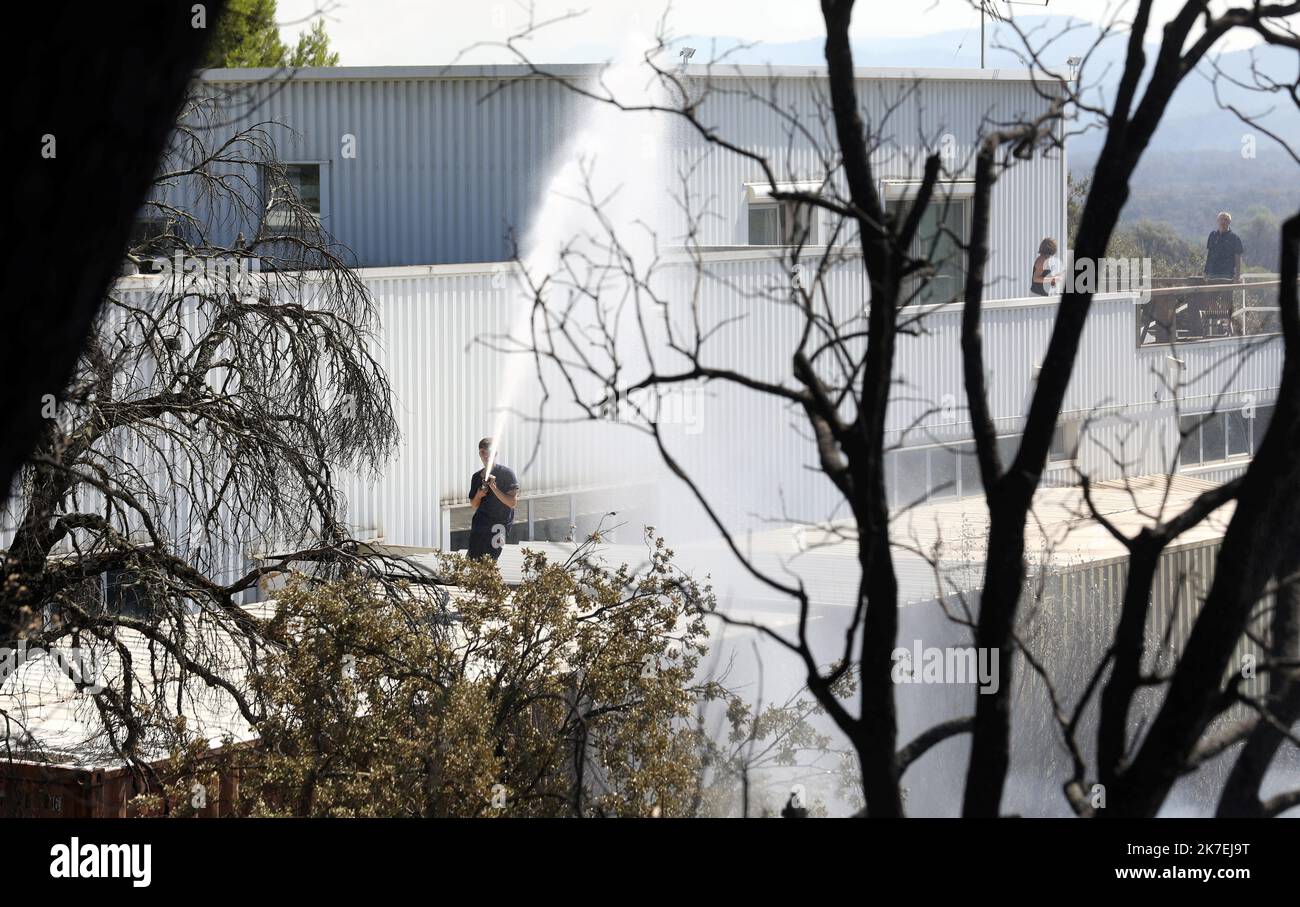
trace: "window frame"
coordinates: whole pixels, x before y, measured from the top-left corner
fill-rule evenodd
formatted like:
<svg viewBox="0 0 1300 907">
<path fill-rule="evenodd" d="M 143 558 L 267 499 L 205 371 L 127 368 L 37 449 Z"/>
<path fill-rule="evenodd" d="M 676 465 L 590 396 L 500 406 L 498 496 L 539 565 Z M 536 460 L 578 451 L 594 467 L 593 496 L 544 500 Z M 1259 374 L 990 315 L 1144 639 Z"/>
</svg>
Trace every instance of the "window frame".
<svg viewBox="0 0 1300 907">
<path fill-rule="evenodd" d="M 784 204 L 772 201 L 752 202 L 747 206 L 747 244 L 755 246 L 776 246 L 783 245 L 783 243 L 759 243 L 754 241 L 754 232 L 753 225 L 754 215 L 760 212 L 764 213 L 773 212 L 776 217 L 776 233 L 780 236 L 786 235 L 786 213 Z"/>
<path fill-rule="evenodd" d="M 773 184 L 766 182 L 745 184 L 746 194 L 746 245 L 768 248 L 800 245 L 806 247 L 818 246 L 821 224 L 820 209 L 810 203 L 772 198 Z M 777 212 L 777 230 L 781 240 L 777 243 L 754 243 L 750 220 L 750 212 L 774 208 Z M 775 184 L 775 192 L 797 192 L 820 195 L 825 185 L 819 181 L 779 182 Z M 801 242 L 796 242 L 798 232 L 806 221 L 807 237 Z M 806 209 L 806 214 L 801 215 L 801 211 Z"/>
<path fill-rule="evenodd" d="M 1076 463 L 1078 459 L 1078 449 L 1080 441 L 1080 421 L 1072 417 L 1058 421 L 1054 429 L 1047 457 L 1047 468 L 1058 468 L 1067 467 Z M 1056 446 L 1059 438 L 1061 447 Z"/>
<path fill-rule="evenodd" d="M 141 582 L 137 572 L 125 567 L 109 569 L 100 574 L 101 593 L 104 613 L 127 617 L 152 623 L 158 610 L 155 604 L 148 595 L 148 590 Z"/>
<path fill-rule="evenodd" d="M 974 440 L 969 438 L 950 442 L 893 448 L 886 452 L 885 479 L 887 504 L 891 509 L 937 502 L 959 500 L 982 495 L 984 491 L 980 475 Z M 901 487 L 900 471 L 897 467 L 901 455 L 914 456 L 921 453 L 926 454 L 926 467 L 923 485 L 926 490 L 921 497 L 912 496 L 904 498 Z M 936 488 L 945 487 L 936 483 L 935 451 L 953 457 L 952 482 L 939 494 L 935 495 Z M 1020 434 L 997 435 L 997 442 L 1004 459 L 1008 451 L 1007 442 L 1014 442 L 1018 446 Z"/>
<path fill-rule="evenodd" d="M 968 260 L 968 249 L 972 228 L 974 191 L 974 180 L 936 180 L 928 206 L 957 204 L 961 233 L 957 240 L 959 259 L 955 266 L 957 285 L 952 299 L 936 299 L 926 298 L 934 280 L 922 285 L 922 277 L 908 277 L 899 296 L 910 306 L 949 305 L 962 299 Z M 923 180 L 903 179 L 884 179 L 879 182 L 879 194 L 888 213 L 894 206 L 910 205 L 916 198 L 923 184 Z M 919 255 L 920 236 L 913 238 L 913 248 L 909 251 L 915 258 Z M 935 273 L 941 273 L 948 268 L 944 267 Z"/>
<path fill-rule="evenodd" d="M 311 213 L 317 225 L 322 227 L 329 213 L 329 196 L 328 185 L 329 161 L 317 160 L 290 160 L 279 163 L 288 176 L 289 168 L 316 167 L 318 182 L 317 193 L 317 211 Z M 273 197 L 272 178 L 273 171 L 265 165 L 262 169 L 262 190 L 265 203 L 262 226 L 275 232 L 286 233 L 295 229 L 295 225 L 283 220 L 279 220 L 274 211 L 275 206 Z M 297 192 L 297 186 L 290 185 Z"/>
<path fill-rule="evenodd" d="M 1262 434 L 1258 429 L 1261 411 L 1266 411 L 1268 415 L 1264 419 L 1264 431 L 1272 417 L 1275 403 L 1254 404 L 1252 417 L 1245 420 L 1250 426 L 1247 432 L 1248 450 L 1244 453 L 1232 453 L 1231 413 L 1241 413 L 1241 406 L 1195 413 L 1183 413 L 1178 416 L 1179 443 L 1177 461 L 1177 471 L 1247 462 L 1257 454 Z M 1211 458 L 1205 457 L 1205 425 L 1212 420 L 1221 420 L 1221 433 L 1223 441 L 1223 456 Z M 1189 461 L 1186 457 L 1186 452 L 1194 436 L 1197 460 Z M 1191 420 L 1197 420 L 1194 431 L 1184 434 L 1184 425 Z"/>
</svg>

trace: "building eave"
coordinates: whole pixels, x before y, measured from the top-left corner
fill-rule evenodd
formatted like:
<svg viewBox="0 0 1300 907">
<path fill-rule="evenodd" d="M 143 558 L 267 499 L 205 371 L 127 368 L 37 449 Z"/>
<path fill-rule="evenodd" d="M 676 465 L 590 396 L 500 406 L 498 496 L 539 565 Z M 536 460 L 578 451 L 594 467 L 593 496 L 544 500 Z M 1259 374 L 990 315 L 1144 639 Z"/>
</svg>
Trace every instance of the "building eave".
<svg viewBox="0 0 1300 907">
<path fill-rule="evenodd" d="M 538 64 L 536 68 L 521 64 L 498 64 L 494 65 L 467 65 L 363 66 L 280 68 L 234 68 L 201 70 L 197 75 L 203 82 L 242 83 L 279 80 L 308 81 L 387 81 L 472 79 L 507 80 L 550 77 L 580 78 L 597 74 L 605 68 L 605 64 Z M 982 69 L 960 68 L 856 67 L 854 77 L 864 80 L 908 80 L 965 82 L 1000 81 L 1051 83 L 1065 77 L 1028 69 Z M 677 74 L 690 78 L 807 79 L 826 78 L 826 68 L 822 66 L 781 66 L 719 64 L 715 65 L 693 65 L 673 71 Z"/>
</svg>

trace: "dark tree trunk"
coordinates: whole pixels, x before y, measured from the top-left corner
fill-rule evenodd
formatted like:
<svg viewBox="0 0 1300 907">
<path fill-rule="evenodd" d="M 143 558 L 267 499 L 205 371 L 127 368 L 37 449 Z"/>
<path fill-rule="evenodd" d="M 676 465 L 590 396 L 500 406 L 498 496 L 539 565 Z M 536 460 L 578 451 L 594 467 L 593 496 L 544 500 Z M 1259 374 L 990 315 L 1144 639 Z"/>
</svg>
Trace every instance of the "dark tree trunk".
<svg viewBox="0 0 1300 907">
<path fill-rule="evenodd" d="M 1101 713 L 1098 731 L 1098 756 L 1099 780 L 1108 789 L 1116 784 L 1126 756 L 1129 712 L 1133 697 L 1139 686 L 1150 592 L 1159 560 L 1160 548 L 1139 548 L 1131 552 L 1124 599 L 1114 641 L 1114 655 L 1110 679 L 1101 696 Z"/>
<path fill-rule="evenodd" d="M 1221 690 L 1232 654 L 1246 627 L 1251 610 L 1282 561 L 1294 521 L 1294 503 L 1300 493 L 1300 313 L 1297 309 L 1297 253 L 1300 248 L 1300 215 L 1286 222 L 1282 231 L 1282 288 L 1280 302 L 1286 354 L 1275 412 L 1260 449 L 1245 474 L 1235 510 L 1218 556 L 1215 578 L 1185 646 L 1163 702 L 1138 753 L 1112 793 L 1109 808 L 1112 815 L 1154 816 L 1180 774 L 1198 740 L 1221 709 Z"/>
<path fill-rule="evenodd" d="M 1264 817 L 1264 805 L 1260 796 L 1261 786 L 1269 766 L 1286 738 L 1282 728 L 1293 726 L 1300 718 L 1300 688 L 1294 668 L 1285 669 L 1276 667 L 1269 675 L 1267 707 L 1277 724 L 1262 719 L 1245 743 L 1226 782 L 1217 813 L 1220 817 Z M 1286 551 L 1277 573 L 1279 584 L 1271 627 L 1269 653 L 1272 661 L 1294 661 L 1300 657 L 1300 588 L 1294 575 L 1300 568 L 1300 562 L 1293 543 Z"/>
<path fill-rule="evenodd" d="M 35 4 L 28 9 L 34 18 L 23 25 L 9 98 L 12 145 L 16 150 L 11 170 L 0 306 L 0 503 L 7 498 L 16 472 L 33 449 L 40 429 L 44 396 L 58 396 L 67 383 L 105 292 L 119 269 L 134 217 L 141 207 L 195 69 L 224 6 L 224 0 L 206 3 L 206 28 L 194 28 L 194 4 L 155 0 L 110 4 Z"/>
</svg>

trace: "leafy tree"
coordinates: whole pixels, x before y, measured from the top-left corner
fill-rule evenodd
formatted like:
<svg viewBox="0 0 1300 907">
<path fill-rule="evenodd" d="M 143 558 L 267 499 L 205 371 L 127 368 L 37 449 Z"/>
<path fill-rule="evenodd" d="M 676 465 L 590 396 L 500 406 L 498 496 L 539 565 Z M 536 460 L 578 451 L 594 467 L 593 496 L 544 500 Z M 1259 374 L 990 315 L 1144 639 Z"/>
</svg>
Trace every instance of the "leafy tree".
<svg viewBox="0 0 1300 907">
<path fill-rule="evenodd" d="M 1265 157 L 1241 167 L 1240 157 L 1190 153 L 1172 160 L 1157 154 L 1152 166 L 1143 166 L 1136 177 L 1132 200 L 1122 216 L 1110 254 L 1133 258 L 1136 249 L 1152 243 L 1163 248 L 1152 257 L 1156 277 L 1195 276 L 1203 271 L 1205 237 L 1213 227 L 1218 207 L 1206 207 L 1205 186 L 1217 186 L 1223 198 L 1233 201 L 1217 203 L 1235 213 L 1234 228 L 1245 244 L 1245 271 L 1278 272 L 1281 221 L 1294 206 L 1288 192 L 1276 184 L 1287 162 Z M 1092 176 L 1078 176 L 1069 174 L 1068 219 L 1071 247 Z M 1182 242 L 1183 249 L 1171 240 L 1176 235 Z"/>
<path fill-rule="evenodd" d="M 1228 209 L 1234 216 L 1234 230 L 1240 232 L 1257 209 L 1268 212 L 1280 223 L 1300 206 L 1300 190 L 1294 177 L 1295 161 L 1284 151 L 1263 148 L 1257 157 L 1245 158 L 1238 151 L 1159 151 L 1147 154 L 1135 173 L 1130 196 L 1120 221 L 1125 226 L 1144 219 L 1168 224 L 1186 240 L 1203 247 L 1206 235 L 1214 228 L 1217 212 Z M 1092 175 L 1095 162 L 1081 155 L 1070 158 L 1076 175 Z M 1267 255 L 1273 259 L 1281 238 L 1275 233 L 1267 244 Z M 1265 250 L 1247 249 L 1253 259 L 1255 250 L 1264 256 Z M 1269 270 L 1277 271 L 1276 261 Z"/>
<path fill-rule="evenodd" d="M 306 67 L 337 66 L 339 61 L 339 53 L 329 51 L 329 38 L 325 31 L 324 21 L 319 19 L 312 24 L 310 31 L 300 33 L 297 45 L 289 56 L 288 65 L 292 67 Z"/>
<path fill-rule="evenodd" d="M 331 52 L 323 20 L 317 19 L 308 31 L 300 33 L 296 46 L 291 51 L 282 41 L 276 21 L 276 0 L 232 0 L 225 14 L 219 19 L 204 65 L 209 68 L 335 66 L 339 60 L 338 52 Z"/>
<path fill-rule="evenodd" d="M 282 42 L 275 22 L 276 8 L 275 0 L 232 0 L 218 22 L 204 62 L 204 66 L 215 68 L 250 67 L 273 67 L 281 65 L 287 51 Z"/>
<path fill-rule="evenodd" d="M 1150 259 L 1152 263 L 1152 273 L 1155 278 L 1179 278 L 1200 275 L 1204 268 L 1205 253 L 1201 248 L 1185 240 L 1168 224 L 1142 220 L 1134 224 L 1117 228 L 1112 236 L 1107 252 L 1109 257 L 1131 259 Z"/>
<path fill-rule="evenodd" d="M 140 798 L 136 805 L 182 815 L 192 810 L 189 793 L 196 779 L 238 770 L 241 788 L 236 810 L 240 815 L 461 817 L 694 816 L 733 809 L 737 783 L 765 764 L 794 765 L 805 752 L 823 752 L 828 741 L 808 723 L 816 708 L 802 697 L 754 712 L 715 680 L 695 680 L 707 637 L 705 616 L 713 607 L 712 591 L 676 571 L 663 541 L 648 534 L 648 568 L 608 570 L 589 559 L 590 545 L 563 564 L 529 551 L 519 587 L 507 588 L 494 565 L 449 554 L 442 559 L 441 576 L 456 589 L 452 612 L 444 596 L 414 591 L 407 597 L 377 596 L 365 583 L 293 581 L 279 596 L 267 635 L 273 645 L 250 677 L 250 695 L 264 712 L 258 745 L 211 751 L 178 730 L 167 791 Z M 713 704 L 731 731 L 710 738 L 702 715 Z"/>
<path fill-rule="evenodd" d="M 1072 249 L 1076 241 L 1076 237 L 1084 205 L 1087 199 L 1091 184 L 1091 177 L 1085 177 L 1076 179 L 1072 171 L 1067 176 L 1067 221 L 1068 241 Z"/>
<path fill-rule="evenodd" d="M 1157 278 L 1188 277 L 1202 273 L 1204 262 L 1204 251 L 1199 245 L 1184 239 L 1174 227 L 1162 221 L 1142 219 L 1134 223 L 1123 224 L 1115 229 L 1107 248 L 1107 256 L 1114 258 L 1151 258 L 1153 276 Z M 1073 248 L 1083 208 L 1091 189 L 1092 177 L 1076 178 L 1073 173 L 1068 174 L 1067 219 L 1071 248 Z"/>
<path fill-rule="evenodd" d="M 1243 267 L 1247 270 L 1255 270 L 1273 273 L 1278 272 L 1280 261 L 1280 245 L 1281 225 L 1276 215 L 1271 211 L 1261 206 L 1253 206 L 1243 218 L 1238 219 L 1234 228 L 1240 234 L 1245 250 Z"/>
</svg>

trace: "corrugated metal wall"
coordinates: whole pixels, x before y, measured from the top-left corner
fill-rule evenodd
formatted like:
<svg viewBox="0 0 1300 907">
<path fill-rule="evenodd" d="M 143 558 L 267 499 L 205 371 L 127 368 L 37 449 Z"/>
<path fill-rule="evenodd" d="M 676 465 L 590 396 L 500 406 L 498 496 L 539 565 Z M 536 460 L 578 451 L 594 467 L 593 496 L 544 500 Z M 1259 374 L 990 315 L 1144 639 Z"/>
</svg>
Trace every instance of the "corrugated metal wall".
<svg viewBox="0 0 1300 907">
<path fill-rule="evenodd" d="M 945 180 L 973 180 L 975 151 L 990 122 L 1005 121 L 1043 111 L 1046 104 L 1038 92 L 1046 87 L 1018 81 L 859 79 L 856 86 L 867 134 L 877 136 L 871 159 L 877 180 L 919 180 L 928 154 L 941 152 Z M 708 95 L 700 111 L 701 120 L 723 138 L 763 155 L 773 164 L 778 180 L 820 181 L 829 170 L 827 149 L 836 148 L 832 124 L 822 121 L 829 108 L 825 82 L 820 79 L 766 79 L 756 77 L 724 81 L 725 89 Z M 1063 156 L 1053 153 L 1017 163 L 1003 173 L 992 195 L 990 254 L 986 283 L 989 298 L 1016 298 L 1028 292 L 1029 273 L 1041 238 L 1054 236 L 1064 249 L 1066 168 Z M 747 240 L 745 184 L 765 182 L 764 172 L 757 162 L 717 150 L 709 150 L 679 125 L 676 147 L 677 170 L 692 172 L 691 197 L 708 201 L 700 221 L 702 242 L 707 245 L 740 244 Z M 807 132 L 793 130 L 773 112 L 773 106 Z M 833 181 L 841 197 L 847 198 L 847 187 L 840 172 Z"/>
<path fill-rule="evenodd" d="M 480 465 L 477 452 L 477 439 L 491 434 L 500 407 L 512 410 L 503 434 L 499 461 L 519 472 L 523 495 L 530 496 L 641 480 L 652 464 L 648 447 L 629 443 L 636 427 L 609 422 L 566 422 L 578 417 L 555 373 L 543 372 L 552 384 L 545 410 L 540 409 L 545 393 L 532 358 L 523 353 L 499 352 L 519 317 L 527 317 L 513 270 L 492 266 L 443 269 L 421 277 L 370 272 L 363 275 L 380 315 L 381 333 L 375 354 L 388 373 L 402 436 L 401 446 L 380 477 L 354 476 L 348 483 L 349 516 L 356 526 L 376 529 L 393 544 L 438 547 L 442 505 L 465 503 L 471 475 Z M 518 395 L 510 401 L 502 398 L 508 369 L 521 369 Z"/>
<path fill-rule="evenodd" d="M 553 159 L 573 127 L 574 97 L 542 80 L 524 80 L 496 99 L 482 99 L 497 83 L 472 78 L 334 79 L 327 81 L 294 78 L 241 85 L 223 82 L 219 88 L 232 91 L 226 103 L 232 117 L 229 132 L 264 121 L 285 162 L 323 162 L 324 226 L 366 266 L 497 261 L 510 258 L 506 226 L 525 227 L 540 198 Z"/>
<path fill-rule="evenodd" d="M 353 518 L 361 525 L 380 527 L 394 543 L 437 545 L 435 503 L 460 502 L 476 461 L 472 442 L 489 430 L 507 357 L 473 341 L 505 334 L 519 311 L 513 275 L 487 268 L 453 275 L 434 268 L 422 277 L 366 276 L 383 316 L 383 361 L 388 368 L 405 437 L 401 450 L 377 485 L 353 487 Z M 698 418 L 689 430 L 668 431 L 667 449 L 706 489 L 733 526 L 759 525 L 759 517 L 820 520 L 846 515 L 838 494 L 818 468 L 817 451 L 803 413 L 790 403 L 716 380 L 699 388 Z M 1151 369 L 1162 367 L 1171 349 L 1137 349 L 1133 296 L 1106 296 L 1095 301 L 1066 403 L 1066 416 L 1095 417 L 1080 446 L 1079 465 L 1097 480 L 1167 471 L 1177 444 L 1175 407 Z M 696 317 L 709 337 L 700 350 L 703 364 L 794 387 L 791 364 L 803 321 L 790 300 L 790 264 L 769 255 L 727 260 L 721 252 L 701 264 L 666 267 L 662 290 L 681 325 Z M 900 337 L 888 429 L 891 442 L 909 446 L 969 438 L 961 366 L 958 309 L 944 308 L 926 314 L 919 333 Z M 663 470 L 656 452 L 624 425 L 548 425 L 536 461 L 523 477 L 526 492 L 545 493 L 626 481 L 630 475 L 676 484 Z M 1055 313 L 1056 300 L 1033 298 L 989 305 L 983 332 L 992 375 L 991 407 L 1000 431 L 1019 432 Z M 1182 412 L 1237 406 L 1248 393 L 1261 405 L 1272 399 L 1280 376 L 1281 344 L 1237 338 L 1180 346 L 1188 386 L 1180 402 Z M 823 280 L 829 303 L 846 326 L 860 311 L 867 292 L 860 259 L 850 257 L 831 268 Z M 522 418 L 512 421 L 504 447 L 505 462 L 521 466 L 531 453 L 537 429 Z M 541 392 L 532 362 L 526 363 L 528 377 L 515 409 L 534 414 Z M 566 418 L 567 390 L 552 378 L 549 419 Z M 657 362 L 661 374 L 687 367 L 688 360 L 664 352 Z M 623 376 L 630 384 L 641 376 L 634 366 Z M 1239 471 L 1240 463 L 1214 469 Z"/>
<path fill-rule="evenodd" d="M 520 471 L 526 495 L 645 482 L 680 488 L 636 426 L 607 422 L 563 424 L 576 416 L 565 386 L 546 374 L 550 398 L 540 445 L 536 420 L 545 389 L 530 358 L 492 350 L 522 315 L 515 272 L 501 265 L 371 270 L 362 274 L 379 310 L 378 358 L 389 374 L 403 437 L 400 447 L 379 477 L 352 477 L 346 487 L 352 524 L 377 531 L 396 545 L 438 546 L 442 540 L 442 507 L 463 502 L 470 475 L 477 467 L 476 440 L 492 431 L 508 369 L 523 369 L 503 443 L 502 461 Z M 840 497 L 822 473 L 804 415 L 789 403 L 720 382 L 700 386 L 691 425 L 667 425 L 665 443 L 735 527 L 769 525 L 771 519 L 822 520 L 846 516 Z M 1171 355 L 1170 348 L 1138 349 L 1134 341 L 1134 299 L 1112 295 L 1095 301 L 1065 408 L 1072 414 L 1101 414 L 1080 451 L 1081 466 L 1099 480 L 1121 476 L 1112 453 L 1126 454 L 1129 475 L 1161 473 L 1168 467 L 1176 440 L 1175 410 L 1168 396 L 1155 400 L 1159 382 L 1153 374 Z M 718 252 L 703 263 L 703 277 L 690 265 L 666 268 L 665 296 L 683 317 L 697 313 L 709 338 L 701 353 L 706 364 L 793 386 L 790 366 L 802 321 L 790 301 L 789 263 L 757 252 L 739 260 Z M 926 314 L 921 333 L 900 337 L 890 418 L 890 442 L 914 445 L 969 437 L 960 364 L 959 311 L 946 307 Z M 1001 431 L 1019 431 L 1054 315 L 1055 299 L 1032 299 L 990 304 L 983 329 L 992 374 L 992 411 Z M 1271 401 L 1280 374 L 1281 346 L 1275 341 L 1231 338 L 1177 348 L 1190 383 L 1184 410 L 1234 405 L 1248 392 L 1261 404 Z M 828 304 L 845 323 L 861 311 L 867 293 L 860 259 L 849 257 L 828 271 L 824 282 Z M 663 372 L 686 364 L 680 357 L 659 359 Z"/>
<path fill-rule="evenodd" d="M 1097 664 L 1114 633 L 1123 599 L 1128 572 L 1127 559 L 1122 558 L 1059 570 L 1049 579 L 1048 605 L 1064 609 L 1059 618 L 1049 619 L 1049 625 L 1062 631 L 1052 640 L 1043 640 L 1040 655 L 1050 652 L 1062 667 L 1072 659 L 1089 668 Z M 1217 539 L 1174 547 L 1162 554 L 1151 591 L 1145 631 L 1147 659 L 1143 668 L 1150 673 L 1166 674 L 1175 666 L 1213 583 L 1221 541 Z M 1227 673 L 1239 672 L 1249 655 L 1258 667 L 1264 652 L 1249 636 L 1242 636 L 1233 654 Z M 1248 629 L 1257 639 L 1268 641 L 1272 596 L 1267 596 L 1254 607 Z M 1263 695 L 1267 688 L 1266 676 L 1261 673 L 1246 681 L 1242 691 L 1249 695 Z M 1158 699 L 1144 696 L 1147 707 L 1158 703 Z"/>
<path fill-rule="evenodd" d="M 556 161 L 575 151 L 568 143 L 588 108 L 564 87 L 538 78 L 521 79 L 502 89 L 499 79 L 458 77 L 453 69 L 431 68 L 390 78 L 348 78 L 345 69 L 324 80 L 301 72 L 292 78 L 240 83 L 236 73 L 208 73 L 208 86 L 229 93 L 230 129 L 265 121 L 286 162 L 324 162 L 325 226 L 367 266 L 499 261 L 512 257 L 506 231 L 525 236 Z M 948 177 L 970 178 L 977 139 L 985 123 L 1042 110 L 1044 102 L 1027 81 L 874 78 L 857 80 L 864 120 L 886 137 L 872 154 L 879 180 L 918 178 L 928 150 L 942 150 Z M 833 166 L 834 139 L 824 123 L 825 91 L 823 80 L 808 77 L 742 78 L 716 74 L 707 93 L 700 79 L 687 80 L 706 97 L 698 115 L 723 138 L 770 157 L 780 179 L 821 179 Z M 713 247 L 747 242 L 745 184 L 764 180 L 758 164 L 709 144 L 697 131 L 678 121 L 666 134 L 671 150 L 658 168 L 648 160 L 627 162 L 627 179 L 660 181 L 698 220 L 697 242 Z M 994 191 L 990 294 L 1004 298 L 1025 292 L 1037 244 L 1044 235 L 1062 239 L 1065 221 L 1065 163 L 1060 155 L 1019 163 L 1007 172 Z M 343 156 L 349 136 L 356 157 Z"/>
<path fill-rule="evenodd" d="M 1115 457 L 1128 464 L 1129 475 L 1164 473 L 1170 466 L 1178 441 L 1171 385 L 1178 383 L 1181 412 L 1190 413 L 1236 407 L 1252 399 L 1259 405 L 1274 400 L 1281 373 L 1282 349 L 1278 338 L 1235 338 L 1171 346 L 1136 347 L 1134 297 L 1111 294 L 1095 298 L 1080 345 L 1077 363 L 1063 406 L 1063 417 L 1092 418 L 1079 452 L 1080 466 L 1098 478 L 1119 478 Z M 899 400 L 891 410 L 888 427 L 899 432 L 915 423 L 930 427 L 908 443 L 922 443 L 928 434 L 941 441 L 969 437 L 960 343 L 960 310 L 954 307 L 927 315 L 923 334 L 899 338 L 898 359 Z M 1057 303 L 1054 299 L 1031 298 L 987 304 L 982 322 L 992 413 L 1001 432 L 1014 433 L 1021 428 L 1050 337 Z"/>
</svg>

